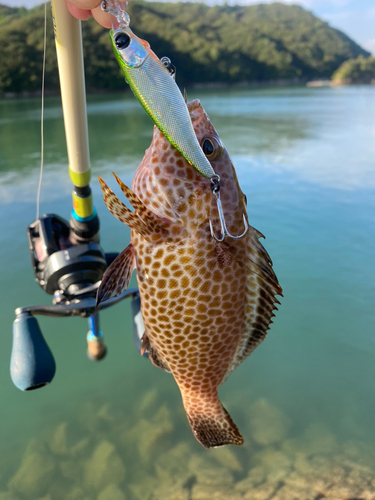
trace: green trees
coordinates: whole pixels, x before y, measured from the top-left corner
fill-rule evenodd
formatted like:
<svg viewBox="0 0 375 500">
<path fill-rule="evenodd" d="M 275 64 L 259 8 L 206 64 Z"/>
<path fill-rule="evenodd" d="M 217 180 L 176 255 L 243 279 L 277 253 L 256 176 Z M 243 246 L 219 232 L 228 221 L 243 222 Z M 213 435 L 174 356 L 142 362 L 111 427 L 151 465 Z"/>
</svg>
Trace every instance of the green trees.
<svg viewBox="0 0 375 500">
<path fill-rule="evenodd" d="M 342 33 L 317 18 L 311 13 L 296 5 L 288 6 L 280 3 L 243 6 L 218 5 L 210 7 L 202 3 L 183 3 L 146 2 L 141 0 L 129 2 L 131 25 L 137 35 L 148 40 L 159 57 L 167 55 L 177 67 L 177 78 L 180 86 L 201 83 L 263 82 L 278 79 L 297 79 L 328 78 L 345 60 L 370 55 Z M 42 57 L 43 5 L 30 10 L 0 6 L 0 92 L 37 91 L 40 87 Z M 82 22 L 84 43 L 86 82 L 89 90 L 103 89 L 107 90 L 124 89 L 125 85 L 111 48 L 107 31 L 94 21 Z M 46 89 L 51 90 L 59 89 L 51 21 L 48 19 L 48 31 Z"/>
<path fill-rule="evenodd" d="M 375 57 L 364 58 L 363 56 L 359 56 L 358 58 L 345 61 L 332 76 L 335 83 L 368 83 L 375 82 Z"/>
</svg>

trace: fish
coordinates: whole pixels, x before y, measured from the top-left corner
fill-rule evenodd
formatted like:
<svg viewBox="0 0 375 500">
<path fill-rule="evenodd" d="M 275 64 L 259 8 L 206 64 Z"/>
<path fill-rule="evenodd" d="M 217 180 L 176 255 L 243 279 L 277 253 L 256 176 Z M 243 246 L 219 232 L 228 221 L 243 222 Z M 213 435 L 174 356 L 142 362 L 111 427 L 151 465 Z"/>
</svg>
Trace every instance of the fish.
<svg viewBox="0 0 375 500">
<path fill-rule="evenodd" d="M 167 68 L 151 49 L 147 41 L 139 39 L 128 26 L 120 29 L 110 31 L 110 37 L 115 55 L 126 80 L 134 94 L 154 123 L 164 135 L 194 168 L 207 178 L 215 177 L 215 172 L 202 150 L 196 137 L 184 97 L 171 74 Z"/>
<path fill-rule="evenodd" d="M 154 365 L 172 374 L 180 390 L 188 421 L 197 440 L 206 448 L 230 444 L 241 445 L 244 438 L 219 399 L 217 390 L 230 374 L 265 338 L 279 301 L 275 295 L 283 295 L 270 258 L 259 239 L 264 236 L 250 225 L 244 237 L 237 239 L 225 237 L 221 242 L 211 236 L 209 219 L 215 228 L 219 228 L 220 218 L 209 180 L 201 176 L 173 146 L 155 126 L 152 141 L 135 173 L 130 189 L 114 174 L 120 189 L 135 210 L 126 207 L 103 180 L 99 178 L 105 204 L 116 218 L 131 228 L 131 242 L 107 269 L 98 291 L 98 303 L 117 295 L 128 287 L 132 271 L 136 268 L 145 332 L 142 338 L 142 353 L 146 352 Z M 240 234 L 247 203 L 228 152 L 199 101 L 195 100 L 187 104 L 197 139 L 221 180 L 222 195 L 221 200 L 227 226 L 232 234 Z"/>
</svg>

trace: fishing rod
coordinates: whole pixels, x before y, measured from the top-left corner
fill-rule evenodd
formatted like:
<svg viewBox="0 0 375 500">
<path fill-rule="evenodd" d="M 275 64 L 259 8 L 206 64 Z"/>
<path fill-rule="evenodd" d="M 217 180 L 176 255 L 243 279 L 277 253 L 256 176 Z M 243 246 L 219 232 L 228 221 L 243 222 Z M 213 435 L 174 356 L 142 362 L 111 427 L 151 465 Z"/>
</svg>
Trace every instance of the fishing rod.
<svg viewBox="0 0 375 500">
<path fill-rule="evenodd" d="M 89 359 L 96 361 L 104 358 L 106 351 L 104 340 L 99 324 L 99 310 L 106 309 L 126 298 L 130 298 L 133 317 L 133 336 L 136 348 L 140 352 L 142 336 L 144 332 L 138 289 L 130 289 L 96 307 L 96 293 L 106 269 L 116 257 L 117 253 L 105 253 L 100 244 L 100 225 L 90 186 L 91 171 L 89 149 L 81 23 L 69 13 L 64 0 L 52 0 L 52 17 L 58 64 L 70 178 L 73 184 L 73 207 L 69 223 L 57 214 L 47 214 L 37 218 L 27 229 L 28 242 L 35 279 L 45 292 L 53 296 L 53 306 L 40 305 L 16 308 L 16 318 L 13 324 L 13 343 L 10 368 L 12 381 L 21 390 L 28 391 L 45 386 L 52 381 L 56 368 L 54 357 L 42 333 L 35 316 L 40 315 L 56 317 L 80 316 L 88 319 L 87 352 Z"/>
</svg>

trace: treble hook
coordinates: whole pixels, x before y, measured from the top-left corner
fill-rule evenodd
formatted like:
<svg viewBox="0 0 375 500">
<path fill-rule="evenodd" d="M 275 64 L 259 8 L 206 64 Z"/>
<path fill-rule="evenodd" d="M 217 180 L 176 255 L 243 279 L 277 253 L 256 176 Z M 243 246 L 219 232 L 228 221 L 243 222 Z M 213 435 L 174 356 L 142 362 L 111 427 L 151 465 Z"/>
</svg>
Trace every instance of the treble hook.
<svg viewBox="0 0 375 500">
<path fill-rule="evenodd" d="M 248 226 L 244 213 L 243 218 L 245 230 L 242 234 L 238 236 L 234 236 L 229 233 L 226 226 L 222 205 L 220 198 L 220 178 L 216 173 L 211 179 L 211 184 L 212 182 L 211 188 L 216 200 L 218 209 L 222 235 L 219 239 L 214 233 L 213 226 L 211 220 L 209 220 L 211 235 L 216 241 L 221 242 L 224 240 L 225 236 L 227 236 L 233 239 L 239 239 L 245 236 L 248 230 Z"/>
</svg>

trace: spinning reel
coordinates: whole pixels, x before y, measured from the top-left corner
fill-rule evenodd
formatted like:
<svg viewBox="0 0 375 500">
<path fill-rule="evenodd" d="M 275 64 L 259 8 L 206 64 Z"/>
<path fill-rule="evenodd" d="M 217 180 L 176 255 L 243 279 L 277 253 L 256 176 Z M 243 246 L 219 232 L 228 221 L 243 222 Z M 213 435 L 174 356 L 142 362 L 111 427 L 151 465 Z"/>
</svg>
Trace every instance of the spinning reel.
<svg viewBox="0 0 375 500">
<path fill-rule="evenodd" d="M 50 383 L 55 373 L 55 363 L 52 353 L 43 336 L 35 316 L 40 315 L 56 317 L 80 316 L 88 319 L 89 329 L 87 336 L 87 354 L 90 360 L 97 361 L 105 357 L 106 351 L 103 336 L 99 324 L 99 310 L 106 309 L 126 298 L 132 298 L 133 326 L 133 336 L 136 347 L 139 353 L 144 328 L 141 315 L 138 289 L 130 289 L 96 307 L 96 293 L 106 268 L 117 257 L 115 253 L 104 253 L 99 243 L 99 221 L 96 214 L 86 224 L 72 217 L 70 224 L 62 218 L 54 214 L 44 215 L 28 226 L 27 233 L 32 264 L 36 281 L 44 291 L 53 296 L 53 306 L 29 306 L 16 309 L 16 318 L 13 325 L 13 346 L 11 360 L 11 376 L 15 385 L 22 390 L 28 391 L 42 387 Z"/>
</svg>

